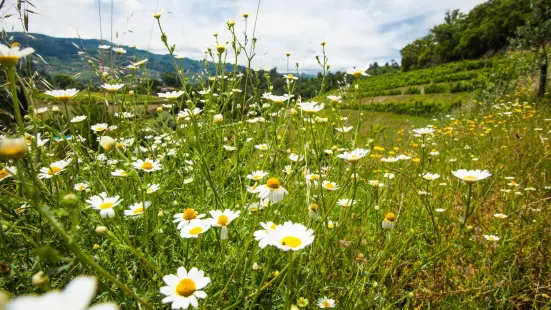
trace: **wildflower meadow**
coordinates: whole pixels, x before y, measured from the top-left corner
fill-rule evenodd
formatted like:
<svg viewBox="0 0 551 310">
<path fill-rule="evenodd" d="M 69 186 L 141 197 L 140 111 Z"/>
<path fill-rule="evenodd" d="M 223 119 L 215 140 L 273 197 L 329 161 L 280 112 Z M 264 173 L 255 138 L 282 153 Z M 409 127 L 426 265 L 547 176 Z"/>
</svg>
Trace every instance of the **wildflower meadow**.
<svg viewBox="0 0 551 310">
<path fill-rule="evenodd" d="M 409 88 L 424 84 L 397 77 L 375 80 L 361 64 L 348 70 L 336 89 L 324 91 L 332 59 L 323 41 L 316 45 L 321 87 L 311 99 L 300 96 L 301 68 L 291 52 L 284 55 L 289 67 L 280 77 L 283 91 L 275 91 L 268 73 L 251 67 L 257 48 L 254 13 L 226 22 L 227 42 L 214 35 L 203 62 L 207 68 L 200 76 L 189 77 L 170 37 L 163 30 L 164 13 L 156 12 L 151 18 L 170 56 L 179 87 L 161 92 L 151 86 L 147 58 L 134 57 L 130 63 L 118 59 L 135 51 L 109 42 L 98 47 L 98 57 L 81 48 L 82 63 L 92 76 L 90 84 L 81 88 L 55 89 L 28 72 L 28 64 L 38 59 L 31 39 L 27 47 L 8 40 L 0 48 L 0 63 L 9 100 L 10 125 L 3 127 L 0 145 L 0 310 L 35 309 L 371 309 L 424 308 L 453 309 L 545 309 L 551 307 L 550 219 L 551 115 L 549 94 L 536 96 L 537 63 L 528 52 L 507 51 L 489 65 L 472 61 L 435 69 L 407 75 L 428 79 L 449 74 L 460 78 L 480 69 L 477 82 L 469 85 L 476 90 L 450 102 L 445 96 L 430 102 L 421 98 L 447 92 L 459 81 L 441 79 L 422 93 Z M 368 104 L 367 96 L 402 96 L 399 87 L 424 103 L 400 102 Z M 248 23 L 243 34 L 235 30 L 235 23 Z M 374 114 L 384 116 L 375 125 Z"/>
</svg>

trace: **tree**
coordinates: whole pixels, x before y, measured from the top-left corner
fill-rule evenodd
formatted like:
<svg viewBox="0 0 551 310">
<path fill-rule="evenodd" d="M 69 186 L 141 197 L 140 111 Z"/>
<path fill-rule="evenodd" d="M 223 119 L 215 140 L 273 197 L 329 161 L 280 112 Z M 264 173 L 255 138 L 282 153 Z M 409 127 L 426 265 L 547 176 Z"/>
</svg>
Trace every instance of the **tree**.
<svg viewBox="0 0 551 310">
<path fill-rule="evenodd" d="M 59 74 L 54 77 L 54 84 L 58 86 L 60 89 L 64 89 L 68 88 L 73 85 L 74 82 L 72 77 L 69 75 L 63 74 Z"/>
<path fill-rule="evenodd" d="M 538 54 L 539 62 L 539 68 L 540 74 L 538 90 L 538 97 L 543 97 L 545 93 L 547 80 L 547 73 L 549 61 L 547 46 L 551 41 L 551 3 L 547 0 L 532 0 L 532 6 L 533 12 L 527 20 L 525 25 L 518 28 L 517 32 L 519 36 L 520 42 L 525 48 L 529 48 Z"/>
</svg>

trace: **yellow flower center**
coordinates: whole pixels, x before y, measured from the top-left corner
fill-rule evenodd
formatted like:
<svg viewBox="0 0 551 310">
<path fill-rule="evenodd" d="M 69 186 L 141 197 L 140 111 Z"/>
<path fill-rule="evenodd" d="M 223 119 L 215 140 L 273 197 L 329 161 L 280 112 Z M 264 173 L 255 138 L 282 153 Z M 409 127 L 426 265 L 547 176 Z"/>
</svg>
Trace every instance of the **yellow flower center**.
<svg viewBox="0 0 551 310">
<path fill-rule="evenodd" d="M 126 171 L 122 171 L 121 170 L 120 175 L 126 176 L 127 174 L 127 172 Z"/>
<path fill-rule="evenodd" d="M 330 303 L 328 301 L 324 301 L 321 303 L 322 307 L 326 308 L 330 307 Z"/>
<path fill-rule="evenodd" d="M 328 189 L 334 189 L 335 187 L 336 186 L 332 183 L 326 183 L 325 187 Z"/>
<path fill-rule="evenodd" d="M 68 101 L 73 98 L 71 97 L 73 96 L 68 95 L 62 95 L 55 97 L 59 100 L 64 101 Z"/>
<path fill-rule="evenodd" d="M 220 215 L 218 218 L 218 224 L 222 226 L 226 226 L 227 225 L 229 220 L 227 216 L 225 215 Z"/>
<path fill-rule="evenodd" d="M 56 166 L 51 166 L 49 170 L 48 168 L 48 173 L 49 175 L 53 175 L 60 172 L 61 170 L 62 169 Z"/>
<path fill-rule="evenodd" d="M 0 64 L 2 64 L 8 66 L 13 66 L 16 64 L 20 57 L 18 56 L 12 55 L 8 55 L 10 56 L 0 56 Z"/>
<path fill-rule="evenodd" d="M 99 206 L 101 210 L 109 209 L 113 207 L 114 203 L 110 202 L 105 202 L 103 203 Z"/>
<path fill-rule="evenodd" d="M 6 177 L 6 175 L 7 177 L 9 173 L 4 169 L 3 169 L 1 170 L 0 171 L 0 179 L 2 179 Z"/>
<path fill-rule="evenodd" d="M 117 142 L 116 147 L 120 149 L 124 148 L 125 144 L 124 146 L 124 143 L 118 143 Z"/>
<path fill-rule="evenodd" d="M 280 188 L 280 184 L 278 180 L 275 178 L 271 178 L 267 180 L 266 186 L 271 189 L 274 190 L 278 189 Z"/>
<path fill-rule="evenodd" d="M 189 221 L 194 219 L 197 218 L 197 214 L 194 209 L 190 208 L 189 208 L 185 210 L 183 214 L 183 219 Z"/>
<path fill-rule="evenodd" d="M 143 213 L 144 209 L 143 207 L 138 207 L 140 208 L 135 209 L 133 212 L 134 215 L 141 214 Z"/>
<path fill-rule="evenodd" d="M 386 214 L 385 219 L 390 222 L 394 222 L 395 221 L 395 217 L 394 213 L 390 212 Z"/>
<path fill-rule="evenodd" d="M 293 74 L 288 73 L 290 74 L 287 75 L 287 79 L 291 80 L 292 78 L 293 80 Z"/>
<path fill-rule="evenodd" d="M 254 175 L 253 178 L 253 180 L 258 181 L 262 179 L 262 176 L 258 175 Z"/>
<path fill-rule="evenodd" d="M 361 76 L 361 72 L 357 71 L 353 73 L 353 76 L 357 78 Z"/>
<path fill-rule="evenodd" d="M 302 240 L 293 236 L 288 236 L 281 239 L 280 244 L 283 245 L 288 246 L 292 248 L 296 248 L 302 244 Z"/>
<path fill-rule="evenodd" d="M 186 278 L 181 280 L 178 284 L 176 288 L 176 293 L 181 296 L 186 297 L 188 297 L 194 294 L 196 290 L 196 285 L 194 281 L 190 278 Z"/>
<path fill-rule="evenodd" d="M 192 235 L 196 235 L 200 234 L 203 230 L 203 228 L 201 227 L 194 227 L 188 231 Z"/>
<path fill-rule="evenodd" d="M 86 186 L 82 185 L 79 185 L 79 190 L 83 190 L 87 187 Z"/>
<path fill-rule="evenodd" d="M 313 180 L 318 180 L 319 179 L 319 175 L 311 175 L 310 179 Z"/>
<path fill-rule="evenodd" d="M 310 207 L 310 212 L 317 212 L 318 205 L 316 204 L 311 204 Z"/>
<path fill-rule="evenodd" d="M 153 169 L 153 164 L 149 162 L 144 162 L 141 166 L 141 168 L 145 170 L 149 170 Z"/>
<path fill-rule="evenodd" d="M 467 176 L 463 177 L 463 180 L 467 182 L 474 182 L 478 180 L 479 179 L 475 176 Z"/>
</svg>

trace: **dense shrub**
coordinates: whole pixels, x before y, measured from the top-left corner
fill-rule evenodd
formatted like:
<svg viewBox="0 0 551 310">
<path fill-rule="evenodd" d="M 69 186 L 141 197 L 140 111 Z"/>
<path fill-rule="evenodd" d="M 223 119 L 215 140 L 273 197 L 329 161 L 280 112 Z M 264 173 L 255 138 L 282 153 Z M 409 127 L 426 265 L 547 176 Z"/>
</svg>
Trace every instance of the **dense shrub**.
<svg viewBox="0 0 551 310">
<path fill-rule="evenodd" d="M 421 89 L 418 87 L 417 87 L 411 86 L 413 87 L 409 87 L 405 90 L 405 94 L 421 94 Z"/>
<path fill-rule="evenodd" d="M 450 88 L 450 92 L 452 93 L 467 92 L 474 90 L 473 84 L 469 82 L 462 81 L 460 82 L 451 84 Z"/>
</svg>

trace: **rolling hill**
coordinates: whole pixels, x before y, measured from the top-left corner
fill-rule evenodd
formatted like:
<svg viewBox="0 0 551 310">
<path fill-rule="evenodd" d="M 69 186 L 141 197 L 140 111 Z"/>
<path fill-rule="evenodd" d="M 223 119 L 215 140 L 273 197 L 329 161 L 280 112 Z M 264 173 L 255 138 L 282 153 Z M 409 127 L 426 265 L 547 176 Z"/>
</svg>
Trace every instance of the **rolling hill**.
<svg viewBox="0 0 551 310">
<path fill-rule="evenodd" d="M 80 73 L 76 80 L 88 83 L 90 81 L 91 75 L 86 59 L 82 56 L 78 54 L 79 50 L 75 45 L 79 46 L 81 51 L 84 51 L 93 57 L 99 57 L 98 45 L 110 45 L 110 42 L 105 40 L 72 38 L 60 38 L 34 33 L 25 34 L 21 32 L 13 32 L 8 34 L 14 42 L 18 42 L 24 47 L 29 46 L 33 47 L 36 51 L 47 63 L 40 61 L 36 61 L 37 69 L 51 76 L 62 74 L 76 75 Z M 175 72 L 170 55 L 150 53 L 145 50 L 137 49 L 127 46 L 121 46 L 113 45 L 113 47 L 121 47 L 127 50 L 127 54 L 121 55 L 120 62 L 122 66 L 128 65 L 136 56 L 140 60 L 148 58 L 147 68 L 149 77 L 159 78 L 162 72 Z M 178 62 L 184 67 L 187 76 L 199 74 L 206 68 L 202 61 L 195 60 L 188 58 L 184 58 Z M 233 71 L 233 65 L 227 64 L 227 71 Z"/>
</svg>

